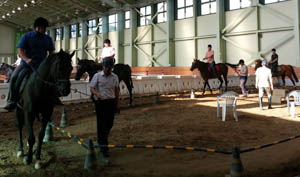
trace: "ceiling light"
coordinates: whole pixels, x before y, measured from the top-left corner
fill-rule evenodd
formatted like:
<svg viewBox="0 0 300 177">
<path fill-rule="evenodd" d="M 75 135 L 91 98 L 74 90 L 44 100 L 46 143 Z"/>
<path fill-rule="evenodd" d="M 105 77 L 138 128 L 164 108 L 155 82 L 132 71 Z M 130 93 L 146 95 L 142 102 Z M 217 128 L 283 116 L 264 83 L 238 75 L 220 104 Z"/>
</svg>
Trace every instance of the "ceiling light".
<svg viewBox="0 0 300 177">
<path fill-rule="evenodd" d="M 22 10 L 20 6 L 16 9 L 20 11 L 21 10 Z"/>
<path fill-rule="evenodd" d="M 10 16 L 10 13 L 9 12 L 5 15 Z"/>
<path fill-rule="evenodd" d="M 25 2 L 24 7 L 28 7 L 27 2 L 26 4 Z"/>
<path fill-rule="evenodd" d="M 12 12 L 13 14 L 17 12 L 13 9 Z"/>
<path fill-rule="evenodd" d="M 105 6 L 106 5 L 104 1 L 105 0 L 102 0 L 102 4 L 100 5 Z"/>
<path fill-rule="evenodd" d="M 34 4 L 35 4 L 35 0 L 31 0 L 31 3 Z"/>
<path fill-rule="evenodd" d="M 6 17 L 7 16 L 3 15 L 2 18 L 5 19 Z"/>
<path fill-rule="evenodd" d="M 79 10 L 77 9 L 76 8 L 75 14 L 78 15 L 79 14 Z"/>
</svg>

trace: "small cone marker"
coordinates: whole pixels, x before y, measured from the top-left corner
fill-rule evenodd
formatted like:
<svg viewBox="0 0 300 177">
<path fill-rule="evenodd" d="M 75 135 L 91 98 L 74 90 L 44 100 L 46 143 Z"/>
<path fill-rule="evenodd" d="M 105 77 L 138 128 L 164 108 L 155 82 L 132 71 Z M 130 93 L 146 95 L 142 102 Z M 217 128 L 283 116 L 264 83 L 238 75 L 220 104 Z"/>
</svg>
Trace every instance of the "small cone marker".
<svg viewBox="0 0 300 177">
<path fill-rule="evenodd" d="M 244 177 L 244 170 L 240 157 L 240 152 L 239 148 L 234 148 L 233 151 L 233 157 L 232 168 L 230 173 L 230 177 Z"/>
<path fill-rule="evenodd" d="M 45 131 L 45 135 L 43 141 L 44 142 L 49 142 L 54 140 L 52 128 L 52 126 L 48 123 Z"/>
<path fill-rule="evenodd" d="M 67 123 L 66 109 L 64 108 L 63 107 L 63 111 L 60 124 L 60 127 L 64 128 L 67 127 L 68 124 Z"/>
<path fill-rule="evenodd" d="M 85 158 L 85 163 L 84 168 L 89 171 L 92 171 L 97 169 L 97 161 L 95 152 L 94 147 L 92 140 L 89 140 L 88 149 L 87 154 Z"/>
<path fill-rule="evenodd" d="M 190 98 L 193 99 L 195 98 L 194 90 L 192 88 Z"/>
</svg>

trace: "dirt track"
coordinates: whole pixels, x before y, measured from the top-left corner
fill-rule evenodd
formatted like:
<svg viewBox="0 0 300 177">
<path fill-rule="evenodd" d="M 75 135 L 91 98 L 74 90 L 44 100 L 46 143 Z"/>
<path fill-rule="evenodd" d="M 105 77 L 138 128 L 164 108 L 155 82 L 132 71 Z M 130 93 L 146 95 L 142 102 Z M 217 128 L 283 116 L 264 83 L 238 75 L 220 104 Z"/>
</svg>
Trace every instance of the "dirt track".
<svg viewBox="0 0 300 177">
<path fill-rule="evenodd" d="M 239 146 L 243 149 L 268 143 L 295 135 L 300 134 L 300 117 L 293 120 L 287 116 L 286 105 L 277 105 L 271 110 L 258 110 L 257 95 L 252 93 L 249 98 L 238 100 L 238 112 L 239 122 L 235 122 L 232 117 L 232 111 L 228 112 L 226 122 L 222 122 L 220 118 L 216 118 L 216 94 L 203 97 L 199 95 L 193 100 L 189 99 L 187 95 L 174 95 L 161 97 L 161 105 L 152 105 L 154 98 L 143 98 L 135 99 L 135 106 L 131 108 L 126 107 L 127 100 L 122 101 L 122 112 L 116 119 L 110 138 L 110 144 L 139 144 L 196 146 L 226 150 L 230 150 L 235 146 Z M 181 176 L 222 177 L 230 171 L 232 159 L 230 155 L 214 154 L 210 153 L 156 150 L 111 149 L 112 166 L 107 167 L 100 166 L 96 173 L 87 173 L 83 167 L 86 150 L 55 131 L 56 142 L 48 143 L 43 146 L 42 157 L 48 164 L 45 169 L 36 171 L 33 165 L 27 166 L 23 165 L 22 160 L 16 158 L 17 142 L 17 131 L 14 125 L 15 118 L 13 113 L 0 113 L 0 144 L 0 176 L 29 176 L 34 177 L 43 176 L 50 177 L 73 176 L 138 177 L 174 177 Z M 250 177 L 292 177 L 300 174 L 299 168 L 300 164 L 300 139 L 242 155 L 242 161 L 244 165 L 246 175 Z M 91 106 L 78 110 L 67 112 L 70 126 L 66 129 L 79 137 L 96 140 L 96 129 L 94 107 L 90 102 L 84 104 L 68 105 L 67 109 L 79 108 L 87 104 Z M 52 120 L 58 125 L 60 120 L 62 107 L 57 107 Z M 300 110 L 295 112 L 300 116 Z"/>
</svg>

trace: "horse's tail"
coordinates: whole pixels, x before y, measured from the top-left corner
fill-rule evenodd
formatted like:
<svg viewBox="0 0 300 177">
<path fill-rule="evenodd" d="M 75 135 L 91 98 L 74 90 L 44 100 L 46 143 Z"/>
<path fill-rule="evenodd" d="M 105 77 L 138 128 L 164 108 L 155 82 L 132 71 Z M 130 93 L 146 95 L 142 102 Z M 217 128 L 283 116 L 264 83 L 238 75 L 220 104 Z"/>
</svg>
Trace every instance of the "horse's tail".
<svg viewBox="0 0 300 177">
<path fill-rule="evenodd" d="M 239 65 L 237 64 L 223 63 L 226 65 L 231 67 L 232 68 L 236 69 Z"/>
<path fill-rule="evenodd" d="M 289 65 L 291 69 L 292 73 L 293 76 L 296 82 L 300 82 L 299 81 L 295 72 L 293 66 Z"/>
<path fill-rule="evenodd" d="M 130 66 L 128 65 L 127 64 L 130 75 L 129 73 L 129 81 L 132 89 L 133 88 L 134 88 L 132 79 L 131 75 L 132 77 L 132 72 Z"/>
</svg>

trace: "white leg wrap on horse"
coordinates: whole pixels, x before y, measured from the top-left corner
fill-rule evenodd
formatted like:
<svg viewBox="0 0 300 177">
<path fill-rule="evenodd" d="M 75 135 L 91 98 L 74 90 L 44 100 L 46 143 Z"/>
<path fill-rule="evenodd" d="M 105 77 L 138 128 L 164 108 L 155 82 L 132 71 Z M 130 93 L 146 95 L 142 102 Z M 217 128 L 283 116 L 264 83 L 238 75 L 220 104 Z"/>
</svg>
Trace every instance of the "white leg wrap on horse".
<svg viewBox="0 0 300 177">
<path fill-rule="evenodd" d="M 37 169 L 37 170 L 42 168 L 42 165 L 40 160 L 38 160 L 35 164 L 35 169 Z"/>
<path fill-rule="evenodd" d="M 24 152 L 22 151 L 18 151 L 17 154 L 17 158 L 20 158 L 24 156 Z"/>
</svg>

